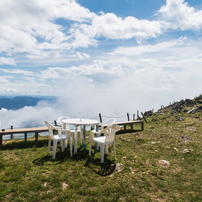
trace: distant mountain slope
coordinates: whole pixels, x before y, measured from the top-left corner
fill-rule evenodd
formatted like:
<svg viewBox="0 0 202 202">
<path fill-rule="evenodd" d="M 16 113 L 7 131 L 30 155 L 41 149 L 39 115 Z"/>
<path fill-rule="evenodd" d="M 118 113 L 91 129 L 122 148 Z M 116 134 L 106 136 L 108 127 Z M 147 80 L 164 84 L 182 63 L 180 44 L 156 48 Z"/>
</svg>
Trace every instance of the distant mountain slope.
<svg viewBox="0 0 202 202">
<path fill-rule="evenodd" d="M 49 100 L 48 97 L 39 97 L 23 96 L 15 96 L 17 97 L 9 98 L 0 98 L 0 109 L 5 108 L 9 110 L 16 110 L 22 108 L 26 106 L 36 106 L 39 101 L 44 100 L 52 102 L 54 100 L 51 96 Z"/>
</svg>

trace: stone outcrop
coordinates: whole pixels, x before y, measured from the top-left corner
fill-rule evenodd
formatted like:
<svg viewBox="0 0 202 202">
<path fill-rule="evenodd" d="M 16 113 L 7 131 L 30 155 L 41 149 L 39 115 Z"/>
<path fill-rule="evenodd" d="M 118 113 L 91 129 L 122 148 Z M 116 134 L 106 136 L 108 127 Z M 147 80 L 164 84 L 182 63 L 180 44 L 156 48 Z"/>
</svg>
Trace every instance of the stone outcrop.
<svg viewBox="0 0 202 202">
<path fill-rule="evenodd" d="M 183 108 L 186 107 L 191 107 L 197 104 L 198 102 L 198 105 L 200 101 L 190 100 L 192 99 L 187 99 L 183 100 L 183 98 L 181 101 L 177 102 L 175 102 L 171 105 L 170 106 L 172 110 L 171 114 L 174 114 L 180 112 L 194 113 L 200 111 L 202 111 L 202 106 L 196 106 L 198 107 L 191 109 L 193 110 L 188 111 L 185 109 Z"/>
<path fill-rule="evenodd" d="M 144 114 L 144 117 L 152 116 L 153 115 L 153 111 L 151 110 L 144 112 L 143 116 Z"/>
</svg>

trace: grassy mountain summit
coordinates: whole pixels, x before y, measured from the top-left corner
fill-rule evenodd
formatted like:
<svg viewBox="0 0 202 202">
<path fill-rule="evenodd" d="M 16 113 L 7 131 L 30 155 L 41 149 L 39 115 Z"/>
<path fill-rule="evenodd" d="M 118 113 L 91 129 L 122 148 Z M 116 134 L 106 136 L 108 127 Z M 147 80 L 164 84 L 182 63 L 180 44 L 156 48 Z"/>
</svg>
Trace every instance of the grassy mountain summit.
<svg viewBox="0 0 202 202">
<path fill-rule="evenodd" d="M 5 141 L 2 151 L 0 151 L 0 200 L 5 201 L 94 201 L 202 201 L 202 196 L 201 192 L 202 188 L 202 125 L 201 96 L 199 96 L 193 100 L 185 99 L 171 104 L 146 117 L 147 123 L 144 124 L 144 131 L 140 131 L 138 126 L 134 125 L 135 130 L 128 130 L 128 133 L 120 133 L 116 135 L 116 149 L 117 161 L 114 160 L 113 148 L 110 148 L 109 154 L 105 156 L 105 161 L 103 165 L 100 164 L 100 152 L 93 152 L 93 154 L 89 159 L 88 150 L 89 144 L 88 131 L 86 139 L 87 148 L 85 151 L 82 146 L 78 145 L 78 154 L 71 159 L 69 153 L 69 146 L 63 154 L 58 143 L 56 159 L 52 161 L 52 150 L 47 156 L 48 140 L 47 136 L 39 138 L 39 143 L 36 148 L 34 141 L 30 140 L 26 143 L 19 140 L 13 140 Z M 120 173 L 117 169 L 118 164 L 124 165 L 124 169 Z"/>
</svg>

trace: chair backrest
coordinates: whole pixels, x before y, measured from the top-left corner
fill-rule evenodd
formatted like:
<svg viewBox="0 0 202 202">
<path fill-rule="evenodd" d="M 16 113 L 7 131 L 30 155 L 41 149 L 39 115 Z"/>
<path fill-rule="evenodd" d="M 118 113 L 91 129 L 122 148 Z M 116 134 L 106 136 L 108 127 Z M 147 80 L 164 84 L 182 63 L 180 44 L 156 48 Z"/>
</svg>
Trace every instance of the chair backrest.
<svg viewBox="0 0 202 202">
<path fill-rule="evenodd" d="M 53 126 L 53 125 L 46 121 L 45 122 L 45 123 L 47 126 L 49 130 L 49 135 L 53 140 L 54 138 L 53 130 L 56 128 Z"/>
<path fill-rule="evenodd" d="M 108 126 L 109 126 L 113 125 L 116 121 L 116 119 L 115 118 L 111 118 L 101 124 L 101 130 L 102 130 Z"/>
<path fill-rule="evenodd" d="M 62 120 L 67 119 L 69 119 L 69 117 L 62 116 L 58 118 L 57 121 L 58 126 L 59 125 L 63 125 Z M 66 129 L 70 129 L 70 128 L 69 124 L 66 124 Z"/>
<path fill-rule="evenodd" d="M 62 120 L 67 119 L 69 119 L 69 117 L 62 116 L 57 119 L 57 124 L 61 124 L 59 125 L 63 124 L 62 121 Z"/>
<path fill-rule="evenodd" d="M 105 143 L 106 141 L 106 143 L 109 142 L 113 142 L 115 140 L 115 136 L 116 132 L 120 130 L 120 127 L 117 125 L 112 125 L 110 126 L 109 126 L 101 131 L 106 137 Z"/>
<path fill-rule="evenodd" d="M 105 125 L 113 125 L 115 123 L 116 119 L 115 118 L 111 118 L 106 121 L 102 123 Z"/>
</svg>

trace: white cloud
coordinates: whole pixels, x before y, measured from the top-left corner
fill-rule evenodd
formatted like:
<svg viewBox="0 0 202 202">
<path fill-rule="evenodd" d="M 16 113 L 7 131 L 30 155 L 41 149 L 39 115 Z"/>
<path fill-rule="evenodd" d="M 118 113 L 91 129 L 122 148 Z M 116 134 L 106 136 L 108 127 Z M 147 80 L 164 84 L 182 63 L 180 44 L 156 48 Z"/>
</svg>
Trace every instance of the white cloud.
<svg viewBox="0 0 202 202">
<path fill-rule="evenodd" d="M 202 41 L 198 40 L 198 41 L 191 40 L 185 37 L 180 37 L 179 39 L 169 40 L 171 41 L 166 41 L 152 45 L 151 44 L 145 45 L 141 45 L 133 47 L 129 46 L 130 47 L 119 47 L 110 53 L 110 55 L 122 57 L 127 56 L 127 60 L 133 60 L 133 64 L 136 68 L 155 67 L 159 67 L 168 68 L 174 70 L 174 69 L 181 73 L 180 71 L 190 71 L 190 69 L 200 68 L 202 61 L 202 56 L 201 51 Z"/>
<path fill-rule="evenodd" d="M 0 26 L 1 31 L 0 34 L 0 44 L 1 42 L 0 52 L 7 52 L 8 55 L 12 55 L 14 53 L 28 53 L 33 54 L 36 58 L 37 53 L 41 54 L 42 51 L 51 50 L 58 51 L 59 49 L 62 53 L 67 50 L 68 50 L 72 47 L 84 46 L 83 45 L 81 40 L 76 44 L 71 45 L 72 38 L 71 33 L 65 33 L 62 26 L 55 23 L 55 20 L 62 18 L 68 22 L 73 21 L 83 22 L 90 21 L 94 14 L 87 9 L 81 6 L 72 0 L 60 0 L 56 1 L 52 0 L 51 1 L 43 0 L 32 0 L 28 1 L 18 0 L 20 1 L 8 0 L 9 1 L 2 0 L 0 8 L 0 15 L 1 19 Z M 67 26 L 68 30 L 70 28 L 68 24 Z M 89 46 L 86 43 L 85 46 Z M 46 57 L 45 53 L 43 57 Z M 89 41 L 90 45 L 92 43 Z"/>
<path fill-rule="evenodd" d="M 72 89 L 75 89 L 74 85 L 86 87 L 99 88 L 100 93 L 103 86 L 104 89 L 114 85 L 119 81 L 123 85 L 124 82 L 128 82 L 128 77 L 129 75 L 134 78 L 134 84 L 130 84 L 135 86 L 142 82 L 146 84 L 141 89 L 153 86 L 153 89 L 158 88 L 166 87 L 166 89 L 175 87 L 176 89 L 179 82 L 186 84 L 186 82 L 196 74 L 200 79 L 201 71 L 202 56 L 201 52 L 202 42 L 190 40 L 186 38 L 180 38 L 176 40 L 172 40 L 151 45 L 141 45 L 134 47 L 119 47 L 110 53 L 106 57 L 102 56 L 103 60 L 95 60 L 91 63 L 63 68 L 61 67 L 50 67 L 37 73 L 33 73 L 32 71 L 16 70 L 9 70 L 3 69 L 3 71 L 12 74 L 13 78 L 6 78 L 5 83 L 1 85 L 1 94 L 12 90 L 24 94 L 52 94 L 57 95 L 64 91 L 64 85 L 67 86 L 71 84 Z M 27 76 L 21 81 L 15 81 L 14 78 L 15 74 L 21 74 Z M 151 74 L 154 70 L 155 74 Z M 178 74 L 180 75 L 178 80 Z"/>
<path fill-rule="evenodd" d="M 34 76 L 35 74 L 31 71 L 24 70 L 18 69 L 6 69 L 0 68 L 0 71 L 5 72 L 3 73 L 16 74 L 30 75 Z"/>
<path fill-rule="evenodd" d="M 102 36 L 106 38 L 113 39 L 127 39 L 136 38 L 137 41 L 140 42 L 144 39 L 153 38 L 157 37 L 158 35 L 162 34 L 162 27 L 161 23 L 157 21 L 139 20 L 136 18 L 131 16 L 124 18 L 118 17 L 114 14 L 113 13 L 109 13 L 105 14 L 103 13 L 100 15 L 94 16 L 92 20 L 92 25 L 82 24 L 79 26 L 80 30 L 92 38 Z"/>
<path fill-rule="evenodd" d="M 56 67 L 48 68 L 47 70 L 41 71 L 41 76 L 40 76 L 42 80 L 47 79 L 52 79 L 50 78 L 57 79 L 66 78 L 64 79 L 73 78 L 75 75 L 80 76 L 90 76 L 95 75 L 93 76 L 100 75 L 98 76 L 103 75 L 104 77 L 108 75 L 113 76 L 119 76 L 123 74 L 123 67 L 116 62 L 112 61 L 106 61 L 96 60 L 91 64 L 78 66 L 78 67 L 73 66 L 73 67 L 66 68 Z"/>
<path fill-rule="evenodd" d="M 0 25 L 1 32 L 0 33 L 0 52 L 6 52 L 9 57 L 17 53 L 23 53 L 25 58 L 26 57 L 33 59 L 48 58 L 61 58 L 70 55 L 71 50 L 80 47 L 86 48 L 90 46 L 97 46 L 98 44 L 97 38 L 101 36 L 112 39 L 127 39 L 136 38 L 136 40 L 140 42 L 144 39 L 155 37 L 162 33 L 162 24 L 157 21 L 139 20 L 134 17 L 121 18 L 112 13 L 98 15 L 81 6 L 73 0 L 60 0 L 56 1 L 40 0 L 33 0 L 27 1 L 21 0 L 17 1 L 11 0 L 2 0 L 0 8 L 0 16 L 1 20 Z M 56 23 L 61 19 L 68 24 L 61 25 Z M 78 58 L 83 59 L 83 57 L 79 57 Z"/>
<path fill-rule="evenodd" d="M 104 77 L 100 77 L 102 82 L 98 83 L 94 77 L 92 80 L 80 75 L 75 75 L 74 77 L 66 79 L 60 79 L 55 85 L 51 84 L 49 89 L 52 89 L 51 95 L 57 95 L 59 99 L 56 105 L 41 104 L 36 107 L 27 107 L 23 109 L 15 111 L 8 111 L 0 112 L 0 117 L 4 117 L 4 121 L 2 123 L 2 127 L 8 127 L 13 124 L 16 127 L 26 126 L 28 123 L 32 123 L 32 126 L 42 125 L 44 120 L 52 122 L 60 116 L 65 115 L 74 118 L 78 117 L 80 110 L 82 118 L 89 118 L 96 117 L 100 113 L 104 116 L 111 116 L 117 117 L 125 115 L 125 118 L 119 119 L 118 117 L 116 121 L 127 120 L 126 115 L 127 112 L 131 114 L 136 113 L 137 110 L 144 112 L 145 110 L 149 110 L 153 108 L 156 110 L 160 108 L 160 105 L 167 105 L 171 101 L 178 99 L 187 98 L 186 95 L 193 96 L 197 95 L 199 91 L 196 86 L 200 83 L 202 72 L 197 68 L 198 77 L 195 83 L 190 82 L 193 78 L 194 74 L 187 71 L 183 73 L 173 72 L 160 67 L 152 67 L 140 68 L 138 69 L 134 68 L 130 70 L 130 74 L 125 73 L 121 76 L 114 78 L 113 74 L 108 80 L 104 80 Z M 33 89 L 29 86 L 30 91 L 31 93 Z M 96 79 L 100 79 L 98 74 Z M 41 87 L 38 88 L 42 91 Z"/>
<path fill-rule="evenodd" d="M 44 123 L 45 119 L 46 120 L 52 123 L 53 123 L 56 117 L 60 116 L 60 114 L 61 112 L 56 110 L 57 106 L 48 104 L 48 103 L 43 102 L 39 102 L 37 106 L 35 107 L 25 107 L 21 109 L 17 110 L 10 110 L 0 109 L 0 117 L 1 127 L 4 128 L 10 128 L 10 127 L 12 124 L 14 128 L 27 127 L 38 127 L 46 125 Z"/>
<path fill-rule="evenodd" d="M 10 81 L 8 79 L 14 78 L 10 76 L 0 76 L 0 83 L 4 84 L 3 83 L 5 84 L 6 83 Z M 0 90 L 0 92 L 1 92 L 1 91 Z"/>
<path fill-rule="evenodd" d="M 9 65 L 16 66 L 16 62 L 15 59 L 11 58 L 0 57 L 0 65 L 7 64 L 5 65 Z"/>
<path fill-rule="evenodd" d="M 39 94 L 43 95 L 45 94 L 49 94 L 53 93 L 52 90 L 52 88 L 48 85 L 42 82 L 38 82 L 34 77 L 24 77 L 20 78 L 13 76 L 3 76 L 2 75 L 0 83 L 0 93 L 3 95 L 7 95 L 17 94 L 22 95 L 20 94 L 27 95 L 31 95 L 29 94 L 35 95 L 39 95 Z"/>
<path fill-rule="evenodd" d="M 118 47 L 111 53 L 110 54 L 114 55 L 118 55 L 118 54 L 122 55 L 129 56 L 141 55 L 147 53 L 151 53 L 163 51 L 171 47 L 175 47 L 177 40 L 172 40 L 174 41 L 167 42 L 163 42 L 153 45 L 149 44 L 145 45 L 141 45 L 132 47 Z"/>
<path fill-rule="evenodd" d="M 76 54 L 80 59 L 86 59 L 90 58 L 90 55 L 89 55 L 85 53 L 83 53 L 83 54 L 77 51 Z"/>
<path fill-rule="evenodd" d="M 140 44 L 142 40 L 156 37 L 163 34 L 164 28 L 170 28 L 175 29 L 179 28 L 183 30 L 190 29 L 199 30 L 202 25 L 202 11 L 196 11 L 182 0 L 167 0 L 165 6 L 162 6 L 158 12 L 158 16 L 162 17 L 161 21 L 140 20 L 131 16 L 124 18 L 118 17 L 113 13 L 101 13 L 98 15 L 89 11 L 88 9 L 83 7 L 73 0 L 57 0 L 59 1 L 35 0 L 25 1 L 21 0 L 17 1 L 11 0 L 2 0 L 0 8 L 0 15 L 1 19 L 0 26 L 0 45 L 1 43 L 0 52 L 5 52 L 9 57 L 17 53 L 23 53 L 22 57 L 26 57 L 30 59 L 55 58 L 55 59 L 64 58 L 69 58 L 73 56 L 71 51 L 77 48 L 82 47 L 86 48 L 90 46 L 97 46 L 99 42 L 98 40 L 100 36 L 110 39 L 117 40 L 123 40 L 135 38 Z M 77 55 L 77 60 L 89 58 L 88 54 L 79 52 Z M 16 65 L 15 59 L 7 58 L 6 64 Z M 57 20 L 61 19 L 62 19 L 68 23 L 64 25 L 57 24 Z"/>
<path fill-rule="evenodd" d="M 160 15 L 165 22 L 165 24 L 167 28 L 176 29 L 186 30 L 190 29 L 195 30 L 200 30 L 202 27 L 202 11 L 195 11 L 195 9 L 187 4 L 189 3 L 182 0 L 166 0 L 166 5 L 161 7 L 162 8 L 158 11 L 158 15 Z"/>
</svg>

